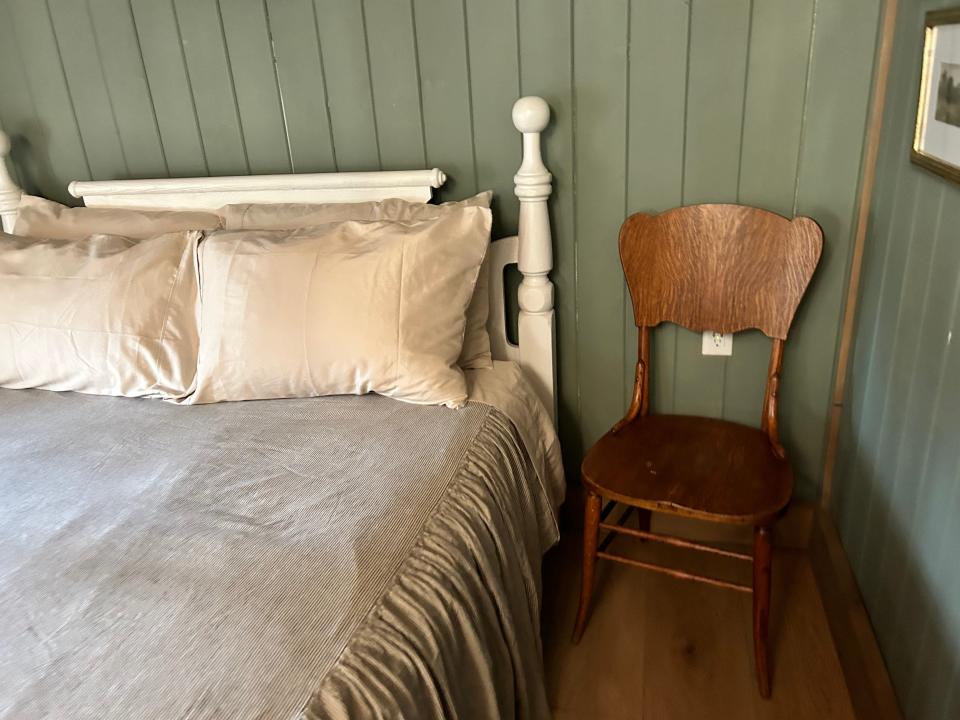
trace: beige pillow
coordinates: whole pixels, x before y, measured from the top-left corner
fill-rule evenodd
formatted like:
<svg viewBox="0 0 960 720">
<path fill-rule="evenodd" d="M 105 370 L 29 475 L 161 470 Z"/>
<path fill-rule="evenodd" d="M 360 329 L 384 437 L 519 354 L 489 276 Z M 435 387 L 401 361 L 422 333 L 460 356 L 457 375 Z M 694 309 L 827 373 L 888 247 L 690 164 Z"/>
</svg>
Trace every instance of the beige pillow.
<svg viewBox="0 0 960 720">
<path fill-rule="evenodd" d="M 140 241 L 116 236 L 96 235 L 80 241 L 43 240 L 0 234 L 0 386 L 10 388 L 33 388 L 136 397 L 178 398 L 192 390 L 199 342 L 197 327 L 199 305 L 196 254 L 200 231 L 167 234 Z"/>
<path fill-rule="evenodd" d="M 304 203 L 269 204 L 233 204 L 224 206 L 218 211 L 223 220 L 223 227 L 227 230 L 256 229 L 297 229 L 335 222 L 384 220 L 411 221 L 434 219 L 445 213 L 467 207 L 490 207 L 493 192 L 487 191 L 461 201 L 433 204 L 411 202 L 400 199 L 351 203 L 308 204 Z"/>
<path fill-rule="evenodd" d="M 467 397 L 465 378 L 457 363 L 463 340 L 466 308 L 488 245 L 491 217 L 489 209 L 473 207 L 430 220 L 406 223 L 383 221 L 335 223 L 294 231 L 269 230 L 223 231 L 210 234 L 199 249 L 202 278 L 201 319 L 202 332 L 196 393 L 187 401 L 205 403 L 227 400 L 377 393 L 414 403 L 462 407 Z"/>
<path fill-rule="evenodd" d="M 220 211 L 226 229 L 293 229 L 349 220 L 369 221 L 376 220 L 412 221 L 433 219 L 462 207 L 490 207 L 492 192 L 486 191 L 465 200 L 434 205 L 394 199 L 354 203 L 306 204 L 237 204 L 224 206 Z M 462 351 L 458 362 L 464 369 L 479 369 L 492 367 L 490 339 L 486 327 L 489 314 L 489 263 L 485 263 L 479 275 L 473 297 L 467 311 L 467 327 Z"/>
<path fill-rule="evenodd" d="M 198 211 L 154 211 L 119 208 L 73 208 L 40 197 L 22 195 L 13 234 L 30 237 L 70 240 L 81 240 L 93 234 L 117 235 L 133 239 L 144 239 L 171 232 L 215 229 L 221 226 L 220 217 L 214 213 Z"/>
</svg>

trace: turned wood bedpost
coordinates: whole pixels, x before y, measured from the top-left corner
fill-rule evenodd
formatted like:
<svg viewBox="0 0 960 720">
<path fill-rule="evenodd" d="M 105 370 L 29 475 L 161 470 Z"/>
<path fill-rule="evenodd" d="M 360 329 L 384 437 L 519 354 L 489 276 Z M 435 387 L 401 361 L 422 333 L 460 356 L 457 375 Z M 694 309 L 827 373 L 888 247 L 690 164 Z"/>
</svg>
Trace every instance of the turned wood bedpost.
<svg viewBox="0 0 960 720">
<path fill-rule="evenodd" d="M 523 277 L 518 293 L 519 313 L 518 325 L 520 362 L 548 411 L 556 419 L 556 391 L 554 296 L 553 285 L 548 276 L 553 266 L 552 239 L 547 204 L 552 188 L 552 176 L 543 163 L 540 146 L 540 134 L 549 123 L 550 109 L 541 97 L 528 96 L 519 99 L 514 105 L 512 115 L 514 125 L 523 135 L 523 153 L 521 166 L 514 178 L 516 195 L 520 202 L 518 241 L 518 268 Z"/>
<path fill-rule="evenodd" d="M 0 219 L 2 219 L 2 228 L 4 232 L 12 233 L 16 218 L 19 203 L 22 192 L 10 175 L 6 163 L 10 150 L 10 141 L 6 134 L 0 131 Z"/>
</svg>

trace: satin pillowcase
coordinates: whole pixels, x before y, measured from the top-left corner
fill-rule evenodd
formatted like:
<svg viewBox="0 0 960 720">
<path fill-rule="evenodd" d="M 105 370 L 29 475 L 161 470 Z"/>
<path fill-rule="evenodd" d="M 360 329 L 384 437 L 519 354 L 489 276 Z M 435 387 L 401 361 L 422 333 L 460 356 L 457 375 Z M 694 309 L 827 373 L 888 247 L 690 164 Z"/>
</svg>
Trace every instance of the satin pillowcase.
<svg viewBox="0 0 960 720">
<path fill-rule="evenodd" d="M 192 391 L 199 343 L 197 328 L 199 306 L 196 254 L 201 232 L 175 232 L 143 240 L 97 234 L 81 240 L 45 240 L 0 234 L 0 386 L 10 388 L 37 388 L 98 394 L 176 399 Z"/>
<path fill-rule="evenodd" d="M 225 206 L 219 210 L 227 230 L 255 229 L 294 229 L 350 220 L 362 221 L 387 220 L 406 222 L 436 219 L 466 207 L 490 208 L 492 192 L 486 191 L 465 200 L 434 205 L 394 199 L 354 203 L 306 204 L 237 204 Z M 467 309 L 467 321 L 463 345 L 458 362 L 463 369 L 492 368 L 490 339 L 486 327 L 489 315 L 489 264 L 484 262 L 470 303 Z"/>
<path fill-rule="evenodd" d="M 123 208 L 102 208 L 70 207 L 46 199 L 28 195 L 22 195 L 13 234 L 21 236 L 70 240 L 82 240 L 94 234 L 116 235 L 132 239 L 145 239 L 172 232 L 195 230 L 209 230 L 221 227 L 221 219 L 217 214 L 199 211 L 154 211 Z"/>
<path fill-rule="evenodd" d="M 429 220 L 405 222 L 380 221 L 332 223 L 299 230 L 269 230 L 219 231 L 208 236 L 199 249 L 203 279 L 201 321 L 202 331 L 196 391 L 186 402 L 197 403 L 374 392 L 413 403 L 461 407 L 468 397 L 464 375 L 457 365 L 465 326 L 465 314 L 489 241 L 491 215 L 488 209 L 468 206 Z"/>
</svg>

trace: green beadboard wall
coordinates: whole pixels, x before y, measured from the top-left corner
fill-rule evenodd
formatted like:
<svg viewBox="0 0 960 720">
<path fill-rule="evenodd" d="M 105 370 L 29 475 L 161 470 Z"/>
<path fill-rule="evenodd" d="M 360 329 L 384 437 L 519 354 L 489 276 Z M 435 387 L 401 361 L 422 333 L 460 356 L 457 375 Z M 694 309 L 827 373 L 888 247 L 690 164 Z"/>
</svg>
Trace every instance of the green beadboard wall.
<svg viewBox="0 0 960 720">
<path fill-rule="evenodd" d="M 877 170 L 877 180 L 865 249 L 859 310 L 835 478 L 834 509 L 838 525 L 906 717 L 921 720 L 947 720 L 960 716 L 960 419 L 960 188 L 912 164 L 909 159 L 919 86 L 924 12 L 958 3 L 954 0 L 900 2 Z"/>
<path fill-rule="evenodd" d="M 443 167 L 451 178 L 440 197 L 461 197 L 489 187 L 497 193 L 496 230 L 514 232 L 518 209 L 511 182 L 519 161 L 519 138 L 510 121 L 510 105 L 521 94 L 541 94 L 555 113 L 545 139 L 545 158 L 556 179 L 552 211 L 555 232 L 561 431 L 569 466 L 625 409 L 632 380 L 636 336 L 617 257 L 617 228 L 628 213 L 709 201 L 738 201 L 817 218 L 827 235 L 823 261 L 794 327 L 786 356 L 782 431 L 799 473 L 798 494 L 809 499 L 818 492 L 829 398 L 882 0 L 219 0 L 0 0 L 0 123 L 16 139 L 15 173 L 29 190 L 64 200 L 67 181 L 87 179 Z M 770 343 L 753 332 L 736 336 L 733 359 L 703 358 L 695 335 L 667 326 L 654 334 L 654 410 L 715 415 L 757 423 Z"/>
</svg>

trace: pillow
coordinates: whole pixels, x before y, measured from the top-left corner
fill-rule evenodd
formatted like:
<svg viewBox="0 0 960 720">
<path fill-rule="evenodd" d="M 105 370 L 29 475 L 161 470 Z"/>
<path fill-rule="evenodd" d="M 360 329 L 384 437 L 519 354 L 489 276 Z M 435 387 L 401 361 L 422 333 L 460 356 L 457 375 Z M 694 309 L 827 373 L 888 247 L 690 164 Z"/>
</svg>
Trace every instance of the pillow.
<svg viewBox="0 0 960 720">
<path fill-rule="evenodd" d="M 120 208 L 73 208 L 40 197 L 22 195 L 13 234 L 30 237 L 69 240 L 82 240 L 93 234 L 117 235 L 133 239 L 144 239 L 171 232 L 215 229 L 221 226 L 220 217 L 214 213 L 198 211 L 154 211 Z"/>
<path fill-rule="evenodd" d="M 382 221 L 333 223 L 300 230 L 219 231 L 208 236 L 200 248 L 202 329 L 196 391 L 188 401 L 193 403 L 375 392 L 409 402 L 461 407 L 468 397 L 463 372 L 457 365 L 465 327 L 465 314 L 488 243 L 492 215 L 488 209 L 473 207 L 430 220 L 405 223 Z"/>
<path fill-rule="evenodd" d="M 464 200 L 436 205 L 432 204 L 411 202 L 400 199 L 351 203 L 308 204 L 304 203 L 269 204 L 233 204 L 224 206 L 218 211 L 223 220 L 223 228 L 229 230 L 254 229 L 297 229 L 335 222 L 384 220 L 411 221 L 434 219 L 445 213 L 468 207 L 490 208 L 492 191 L 486 191 Z"/>
<path fill-rule="evenodd" d="M 226 229 L 296 229 L 333 222 L 352 220 L 366 221 L 373 220 L 416 221 L 437 218 L 446 213 L 465 207 L 490 207 L 492 192 L 486 191 L 465 200 L 434 205 L 394 199 L 355 203 L 308 204 L 237 204 L 224 206 L 220 211 Z M 489 264 L 485 263 L 478 278 L 474 294 L 467 311 L 467 327 L 462 351 L 458 363 L 465 369 L 492 368 L 492 359 L 489 335 L 486 328 L 489 314 Z"/>
<path fill-rule="evenodd" d="M 43 240 L 0 234 L 0 386 L 10 388 L 36 388 L 133 397 L 179 398 L 192 390 L 199 344 L 197 325 L 199 306 L 196 254 L 200 231 L 166 234 L 140 241 L 117 236 L 95 235 L 80 241 Z"/>
</svg>

